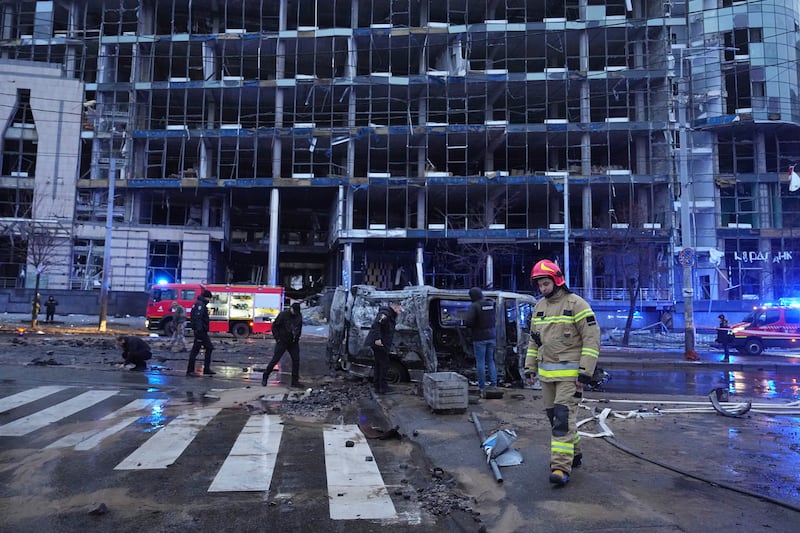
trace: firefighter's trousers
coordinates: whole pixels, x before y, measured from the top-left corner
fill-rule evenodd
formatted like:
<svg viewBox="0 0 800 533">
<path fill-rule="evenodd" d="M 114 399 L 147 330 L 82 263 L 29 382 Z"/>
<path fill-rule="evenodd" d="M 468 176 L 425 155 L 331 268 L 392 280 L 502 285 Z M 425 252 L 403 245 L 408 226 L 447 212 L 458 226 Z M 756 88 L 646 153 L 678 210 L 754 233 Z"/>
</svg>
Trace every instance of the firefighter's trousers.
<svg viewBox="0 0 800 533">
<path fill-rule="evenodd" d="M 560 470 L 569 474 L 572 470 L 573 458 L 581 453 L 576 424 L 578 405 L 581 400 L 582 394 L 578 389 L 574 380 L 569 381 L 541 382 L 546 413 L 551 423 L 551 459 L 550 464 L 551 470 Z"/>
</svg>

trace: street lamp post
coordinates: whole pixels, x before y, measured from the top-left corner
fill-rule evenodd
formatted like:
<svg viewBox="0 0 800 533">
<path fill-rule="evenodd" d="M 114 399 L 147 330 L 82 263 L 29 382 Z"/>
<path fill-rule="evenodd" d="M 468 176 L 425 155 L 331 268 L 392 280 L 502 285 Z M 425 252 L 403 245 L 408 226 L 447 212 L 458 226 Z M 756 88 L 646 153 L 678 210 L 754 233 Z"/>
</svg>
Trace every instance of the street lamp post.
<svg viewBox="0 0 800 533">
<path fill-rule="evenodd" d="M 112 150 L 109 167 L 106 228 L 102 282 L 100 290 L 100 305 L 98 331 L 105 332 L 107 328 L 107 311 L 110 287 L 111 265 L 111 248 L 113 228 L 114 201 L 115 189 L 116 160 L 114 156 L 112 144 Z"/>
<path fill-rule="evenodd" d="M 693 301 L 694 295 L 693 270 L 696 260 L 696 253 L 693 247 L 690 206 L 694 198 L 693 187 L 689 177 L 688 158 L 688 124 L 687 111 L 690 95 L 688 78 L 692 71 L 691 60 L 706 58 L 709 52 L 719 52 L 725 50 L 737 51 L 735 47 L 703 46 L 699 48 L 685 48 L 679 49 L 679 59 L 680 63 L 678 91 L 676 102 L 678 111 L 679 157 L 680 204 L 681 214 L 680 222 L 681 226 L 681 243 L 682 249 L 679 255 L 679 260 L 683 271 L 682 294 L 684 302 L 685 337 L 685 358 L 689 360 L 695 360 L 699 358 L 695 350 L 695 339 L 696 335 L 693 317 Z M 674 57 L 668 56 L 670 71 L 674 66 Z M 686 61 L 688 64 L 687 72 L 684 70 Z"/>
<path fill-rule="evenodd" d="M 679 174 L 681 190 L 680 204 L 681 214 L 681 241 L 682 249 L 679 259 L 683 271 L 682 292 L 684 304 L 685 338 L 685 358 L 689 360 L 696 360 L 698 357 L 695 350 L 695 328 L 693 318 L 693 300 L 694 294 L 692 269 L 695 261 L 695 254 L 692 247 L 691 232 L 690 202 L 691 192 L 688 173 L 688 151 L 687 147 L 688 139 L 686 124 L 686 112 L 688 96 L 686 89 L 686 79 L 682 76 L 679 85 L 678 103 L 679 139 Z"/>
</svg>

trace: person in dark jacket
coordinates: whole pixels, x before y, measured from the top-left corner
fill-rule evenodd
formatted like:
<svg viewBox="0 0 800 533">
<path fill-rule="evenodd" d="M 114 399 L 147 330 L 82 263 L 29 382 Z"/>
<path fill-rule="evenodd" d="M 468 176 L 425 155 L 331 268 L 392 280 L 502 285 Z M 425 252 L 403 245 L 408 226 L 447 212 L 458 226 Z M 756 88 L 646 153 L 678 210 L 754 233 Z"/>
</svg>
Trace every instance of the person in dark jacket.
<svg viewBox="0 0 800 533">
<path fill-rule="evenodd" d="M 717 343 L 721 345 L 724 351 L 724 356 L 723 361 L 728 363 L 730 355 L 730 344 L 732 335 L 728 321 L 724 314 L 718 315 L 719 325 L 717 329 Z"/>
<path fill-rule="evenodd" d="M 134 364 L 134 367 L 129 370 L 133 371 L 143 371 L 147 370 L 146 361 L 152 358 L 152 353 L 150 347 L 142 338 L 135 336 L 117 336 L 117 345 L 122 349 L 122 356 L 126 364 Z"/>
<path fill-rule="evenodd" d="M 262 376 L 262 385 L 266 387 L 270 375 L 284 354 L 288 350 L 292 361 L 292 370 L 291 387 L 300 387 L 304 386 L 299 382 L 299 342 L 302 332 L 302 316 L 300 304 L 296 302 L 291 304 L 290 308 L 279 313 L 272 325 L 272 333 L 276 342 L 273 356 Z"/>
<path fill-rule="evenodd" d="M 191 312 L 190 318 L 194 337 L 194 341 L 189 356 L 189 361 L 186 376 L 195 376 L 195 364 L 196 358 L 201 348 L 204 348 L 204 364 L 203 375 L 213 375 L 217 373 L 212 371 L 210 366 L 213 349 L 213 345 L 209 336 L 209 327 L 210 319 L 207 305 L 213 296 L 211 292 L 206 289 L 204 289 L 193 306 Z"/>
<path fill-rule="evenodd" d="M 384 394 L 390 391 L 387 382 L 389 362 L 389 355 L 393 345 L 393 340 L 397 319 L 402 310 L 402 305 L 393 301 L 389 306 L 380 308 L 365 340 L 365 347 L 372 351 L 374 359 L 374 389 L 377 394 Z"/>
<path fill-rule="evenodd" d="M 54 322 L 54 316 L 58 303 L 52 295 L 48 297 L 45 303 L 46 313 L 46 322 L 50 323 Z"/>
<path fill-rule="evenodd" d="M 496 316 L 495 303 L 492 299 L 484 297 L 481 288 L 474 287 L 469 290 L 471 301 L 464 322 L 465 326 L 471 329 L 474 355 L 476 362 L 476 366 L 479 390 L 483 393 L 486 386 L 486 367 L 488 362 L 490 385 L 497 386 L 497 376 L 495 360 L 496 338 L 496 329 L 495 324 Z"/>
</svg>

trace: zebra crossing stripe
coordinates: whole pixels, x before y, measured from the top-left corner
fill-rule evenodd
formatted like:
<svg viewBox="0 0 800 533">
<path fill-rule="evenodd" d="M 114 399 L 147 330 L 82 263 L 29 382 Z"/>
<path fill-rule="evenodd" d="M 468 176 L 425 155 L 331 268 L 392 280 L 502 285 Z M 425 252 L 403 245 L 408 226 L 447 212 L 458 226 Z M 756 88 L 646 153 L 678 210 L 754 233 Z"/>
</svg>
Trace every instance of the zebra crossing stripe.
<svg viewBox="0 0 800 533">
<path fill-rule="evenodd" d="M 118 393 L 115 389 L 105 391 L 88 391 L 78 396 L 33 414 L 14 421 L 0 427 L 0 436 L 22 436 L 72 415 Z"/>
<path fill-rule="evenodd" d="M 152 410 L 160 412 L 166 402 L 166 399 L 138 399 L 132 401 L 128 404 L 102 418 L 101 420 L 112 420 L 127 414 L 127 413 L 141 411 L 152 407 Z"/>
<path fill-rule="evenodd" d="M 371 451 L 365 437 L 357 425 L 328 426 L 323 433 L 325 449 L 325 460 L 327 477 L 330 518 L 334 520 L 361 519 L 389 519 L 398 517 L 377 465 L 372 458 Z M 347 441 L 351 441 L 355 444 L 348 448 Z"/>
<path fill-rule="evenodd" d="M 179 416 L 154 435 L 119 464 L 115 468 L 115 470 L 134 470 L 163 469 L 174 463 L 200 431 L 222 408 L 207 408 L 191 411 Z"/>
<path fill-rule="evenodd" d="M 82 451 L 88 450 L 93 448 L 100 444 L 104 439 L 120 431 L 140 418 L 140 415 L 124 417 L 112 426 L 101 430 L 96 429 L 67 435 L 47 446 L 46 449 L 62 448 L 74 446 L 75 450 Z M 153 410 L 160 410 L 166 400 L 144 399 L 139 399 L 133 401 L 119 409 L 105 416 L 100 420 L 118 420 L 124 415 L 133 412 L 143 410 L 152 406 Z"/>
<path fill-rule="evenodd" d="M 69 388 L 61 386 L 42 386 L 36 388 L 23 391 L 5 398 L 0 399 L 0 413 L 6 412 L 10 410 L 53 394 L 60 391 Z"/>
<path fill-rule="evenodd" d="M 263 414 L 250 416 L 232 448 L 229 454 L 209 488 L 207 492 L 254 491 L 268 491 L 274 471 L 283 430 L 280 416 Z"/>
</svg>

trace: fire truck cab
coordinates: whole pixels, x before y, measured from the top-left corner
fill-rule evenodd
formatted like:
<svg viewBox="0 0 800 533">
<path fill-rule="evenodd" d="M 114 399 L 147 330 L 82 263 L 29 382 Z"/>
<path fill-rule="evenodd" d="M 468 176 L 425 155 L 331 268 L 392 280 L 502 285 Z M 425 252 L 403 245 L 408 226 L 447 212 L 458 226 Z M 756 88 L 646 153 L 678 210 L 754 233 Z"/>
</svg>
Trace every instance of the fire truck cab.
<svg viewBox="0 0 800 533">
<path fill-rule="evenodd" d="M 203 289 L 208 289 L 213 295 L 207 306 L 210 317 L 209 332 L 230 333 L 237 337 L 246 337 L 252 334 L 271 333 L 272 322 L 283 308 L 284 296 L 284 289 L 280 287 L 235 285 L 218 285 L 184 284 L 180 283 L 152 285 L 145 317 L 146 328 L 150 330 L 160 330 L 166 335 L 171 335 L 175 330 L 174 316 L 171 310 L 172 303 L 176 302 L 186 310 L 187 318 L 187 328 L 190 327 L 190 317 L 191 309 Z"/>
</svg>

